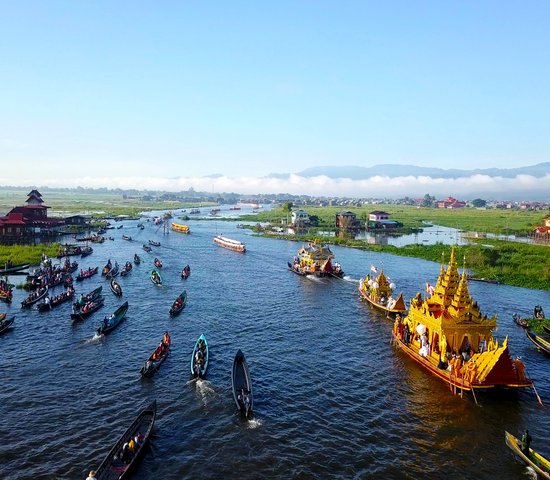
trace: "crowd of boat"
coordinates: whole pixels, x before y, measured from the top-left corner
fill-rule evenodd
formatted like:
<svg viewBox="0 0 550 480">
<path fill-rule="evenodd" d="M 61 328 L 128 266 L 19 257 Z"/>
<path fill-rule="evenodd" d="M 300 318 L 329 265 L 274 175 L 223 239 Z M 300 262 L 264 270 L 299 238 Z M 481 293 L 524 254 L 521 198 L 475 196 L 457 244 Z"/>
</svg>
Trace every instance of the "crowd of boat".
<svg viewBox="0 0 550 480">
<path fill-rule="evenodd" d="M 402 292 L 396 295 L 396 286 L 383 270 L 373 265 L 358 286 L 359 297 L 386 315 L 393 322 L 392 343 L 428 372 L 446 383 L 451 391 L 462 396 L 464 392 L 471 392 L 474 402 L 478 402 L 476 393 L 490 390 L 531 388 L 542 405 L 533 379 L 528 376 L 522 360 L 511 356 L 508 338 L 500 342 L 493 336 L 497 317 L 488 317 L 470 294 L 466 269 L 460 274 L 453 247 L 447 267 L 443 262 L 435 285 L 426 284 L 426 294 L 418 293 L 407 305 Z M 78 263 L 67 260 L 61 265 L 53 265 L 51 259 L 44 259 L 40 267 L 27 277 L 25 287 L 32 292 L 21 303 L 22 307 L 29 307 L 42 300 L 38 307 L 38 311 L 46 311 L 74 297 L 71 273 L 77 271 Z M 94 474 L 96 479 L 111 478 L 113 470 L 121 478 L 134 464 L 147 442 L 156 417 L 156 401 L 140 411 L 136 419 L 115 445 Z M 309 242 L 301 247 L 292 261 L 287 262 L 290 271 L 304 277 L 311 276 L 340 279 L 344 277 L 344 271 L 328 245 Z M 232 390 L 235 403 L 244 418 L 251 419 L 253 414 L 252 382 L 244 353 L 239 349 L 234 358 L 232 370 Z M 545 478 L 550 478 L 548 460 L 506 431 L 506 444 Z M 72 321 L 82 321 L 104 305 L 101 285 L 73 302 L 71 317 Z M 514 321 L 526 330 L 528 338 L 540 349 L 550 354 L 550 341 L 532 331 L 536 319 L 539 328 L 550 334 L 550 324 L 546 324 L 542 307 L 537 305 L 532 321 L 514 316 Z M 208 343 L 204 335 L 200 335 L 192 350 L 189 367 L 191 378 L 204 378 L 209 364 Z M 157 347 L 145 361 L 140 371 L 142 376 L 152 376 L 170 353 L 171 335 L 166 331 Z M 111 290 L 117 298 L 123 295 L 122 287 L 115 277 L 128 275 L 132 270 L 132 262 L 126 261 L 122 270 L 109 259 L 102 270 L 102 275 L 109 280 Z M 127 301 L 104 317 L 96 331 L 97 335 L 106 335 L 117 327 L 125 318 L 129 305 Z M 245 253 L 245 243 L 217 234 L 213 240 L 215 244 L 233 251 Z M 173 318 L 181 313 L 188 301 L 185 288 L 173 301 L 167 313 Z M 155 256 L 150 277 L 152 284 L 159 286 L 163 283 L 161 272 L 164 263 Z M 10 303 L 12 286 L 7 280 L 0 280 L 0 299 Z M 15 318 L 0 313 L 0 334 L 13 327 Z M 81 271 L 76 280 L 81 282 L 99 272 L 98 266 Z M 63 282 L 67 291 L 50 297 L 51 289 Z M 159 241 L 151 240 L 142 247 L 147 252 L 161 245 Z M 189 279 L 191 268 L 187 263 L 181 270 L 181 279 Z M 143 260 L 135 252 L 133 263 L 138 266 Z M 189 233 L 178 224 L 174 230 Z M 65 245 L 64 252 L 77 252 Z M 133 437 L 140 438 L 130 446 Z"/>
</svg>

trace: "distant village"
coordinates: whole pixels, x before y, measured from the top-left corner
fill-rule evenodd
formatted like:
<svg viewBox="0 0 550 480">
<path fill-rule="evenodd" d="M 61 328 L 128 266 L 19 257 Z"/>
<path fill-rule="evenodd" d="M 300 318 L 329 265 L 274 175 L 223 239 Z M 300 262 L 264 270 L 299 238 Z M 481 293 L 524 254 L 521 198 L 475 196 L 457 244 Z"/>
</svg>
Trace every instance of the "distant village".
<svg viewBox="0 0 550 480">
<path fill-rule="evenodd" d="M 331 206 L 342 207 L 342 211 L 337 213 L 335 219 L 335 228 L 342 230 L 393 230 L 403 227 L 401 223 L 391 218 L 389 213 L 376 209 L 376 205 L 401 204 L 432 208 L 459 209 L 464 208 L 493 209 L 511 209 L 545 211 L 550 210 L 550 202 L 490 202 L 479 198 L 467 202 L 450 196 L 444 199 L 438 199 L 427 194 L 423 198 L 415 199 L 407 197 L 398 200 L 392 199 L 363 199 L 314 197 L 302 195 L 275 195 L 269 194 L 246 197 L 233 193 L 214 196 L 190 190 L 186 192 L 174 193 L 141 194 L 135 191 L 119 193 L 126 199 L 138 199 L 142 201 L 195 203 L 199 202 L 223 204 L 249 203 L 258 204 L 291 204 L 293 208 L 288 224 L 295 228 L 306 228 L 312 224 L 312 220 L 306 210 L 307 206 Z M 28 193 L 23 205 L 14 207 L 5 215 L 0 217 L 0 244 L 8 245 L 53 241 L 61 234 L 90 228 L 91 215 L 73 215 L 62 218 L 48 216 L 49 207 L 45 205 L 41 193 L 34 188 Z M 354 207 L 365 207 L 371 204 L 374 208 L 363 221 L 358 219 L 355 213 L 347 209 Z M 533 234 L 539 236 L 550 236 L 550 217 L 544 219 L 543 224 L 537 227 Z"/>
</svg>

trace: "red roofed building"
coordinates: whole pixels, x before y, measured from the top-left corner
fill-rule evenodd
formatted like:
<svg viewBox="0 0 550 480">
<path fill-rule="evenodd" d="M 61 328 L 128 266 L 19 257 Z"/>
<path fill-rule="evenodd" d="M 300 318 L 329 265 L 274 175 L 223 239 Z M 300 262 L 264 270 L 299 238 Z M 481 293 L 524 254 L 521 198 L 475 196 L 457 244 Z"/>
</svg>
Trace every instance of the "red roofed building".
<svg viewBox="0 0 550 480">
<path fill-rule="evenodd" d="M 26 205 L 14 207 L 6 216 L 0 217 L 0 243 L 6 244 L 23 243 L 33 242 L 36 237 L 56 235 L 55 228 L 64 224 L 64 219 L 48 218 L 47 213 L 48 206 L 43 205 L 42 195 L 36 190 L 32 190 L 27 196 Z"/>
<path fill-rule="evenodd" d="M 446 199 L 437 201 L 436 204 L 438 208 L 446 208 L 450 209 L 463 208 L 466 206 L 466 202 L 460 201 L 450 196 Z"/>
</svg>

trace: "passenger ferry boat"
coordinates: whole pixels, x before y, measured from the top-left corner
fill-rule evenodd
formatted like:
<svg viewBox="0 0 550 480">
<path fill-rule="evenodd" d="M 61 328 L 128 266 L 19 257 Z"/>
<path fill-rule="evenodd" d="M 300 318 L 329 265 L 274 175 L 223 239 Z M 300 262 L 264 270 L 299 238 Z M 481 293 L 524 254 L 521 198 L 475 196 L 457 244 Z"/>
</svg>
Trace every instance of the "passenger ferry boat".
<svg viewBox="0 0 550 480">
<path fill-rule="evenodd" d="M 397 299 L 393 298 L 393 293 L 395 288 L 394 284 L 390 282 L 382 270 L 373 280 L 368 273 L 360 282 L 358 289 L 361 297 L 377 308 L 389 314 L 402 314 L 406 312 L 406 307 L 402 292 L 398 295 Z M 374 266 L 370 268 L 374 272 L 378 271 Z"/>
<path fill-rule="evenodd" d="M 225 248 L 236 251 L 244 253 L 246 250 L 245 244 L 239 241 L 228 238 L 221 235 L 214 236 L 213 242 Z"/>
<path fill-rule="evenodd" d="M 315 242 L 310 242 L 298 251 L 298 255 L 294 258 L 293 263 L 288 262 L 289 269 L 302 276 L 313 275 L 321 277 L 332 276 L 341 278 L 345 275 L 339 263 L 332 263 L 335 256 L 328 245 L 321 245 Z"/>
<path fill-rule="evenodd" d="M 188 234 L 190 233 L 190 229 L 189 226 L 181 224 L 173 223 L 171 225 L 172 230 L 174 231 L 183 233 Z"/>
<path fill-rule="evenodd" d="M 496 327 L 496 316 L 489 318 L 481 313 L 478 303 L 469 294 L 466 272 L 459 274 L 453 247 L 447 270 L 442 263 L 439 276 L 432 295 L 424 300 L 420 292 L 411 300 L 408 313 L 403 321 L 396 319 L 392 335 L 393 343 L 431 373 L 446 382 L 454 393 L 466 391 L 471 391 L 476 402 L 475 390 L 485 390 L 497 388 L 521 388 L 532 387 L 540 402 L 532 380 L 527 377 L 524 364 L 519 358 L 512 359 L 509 350 L 507 336 L 500 346 L 492 334 Z"/>
</svg>

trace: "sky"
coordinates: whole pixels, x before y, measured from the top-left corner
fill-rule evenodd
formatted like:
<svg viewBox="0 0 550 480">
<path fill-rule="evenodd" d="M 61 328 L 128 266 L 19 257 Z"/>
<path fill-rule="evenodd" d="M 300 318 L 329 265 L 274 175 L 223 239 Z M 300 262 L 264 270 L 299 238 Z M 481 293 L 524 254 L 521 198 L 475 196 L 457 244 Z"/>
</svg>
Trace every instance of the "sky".
<svg viewBox="0 0 550 480">
<path fill-rule="evenodd" d="M 264 178 L 271 173 L 293 173 L 316 166 L 396 164 L 468 169 L 496 167 L 510 168 L 550 161 L 550 67 L 549 2 L 377 1 L 358 0 L 198 1 L 0 1 L 0 185 L 101 186 L 173 189 L 200 188 L 248 193 L 303 193 L 361 191 L 361 183 L 292 177 L 287 181 Z M 418 179 L 401 179 L 400 188 L 427 187 Z M 537 189 L 550 191 L 550 174 L 534 181 Z M 499 179 L 491 179 L 488 191 L 509 188 Z"/>
</svg>

